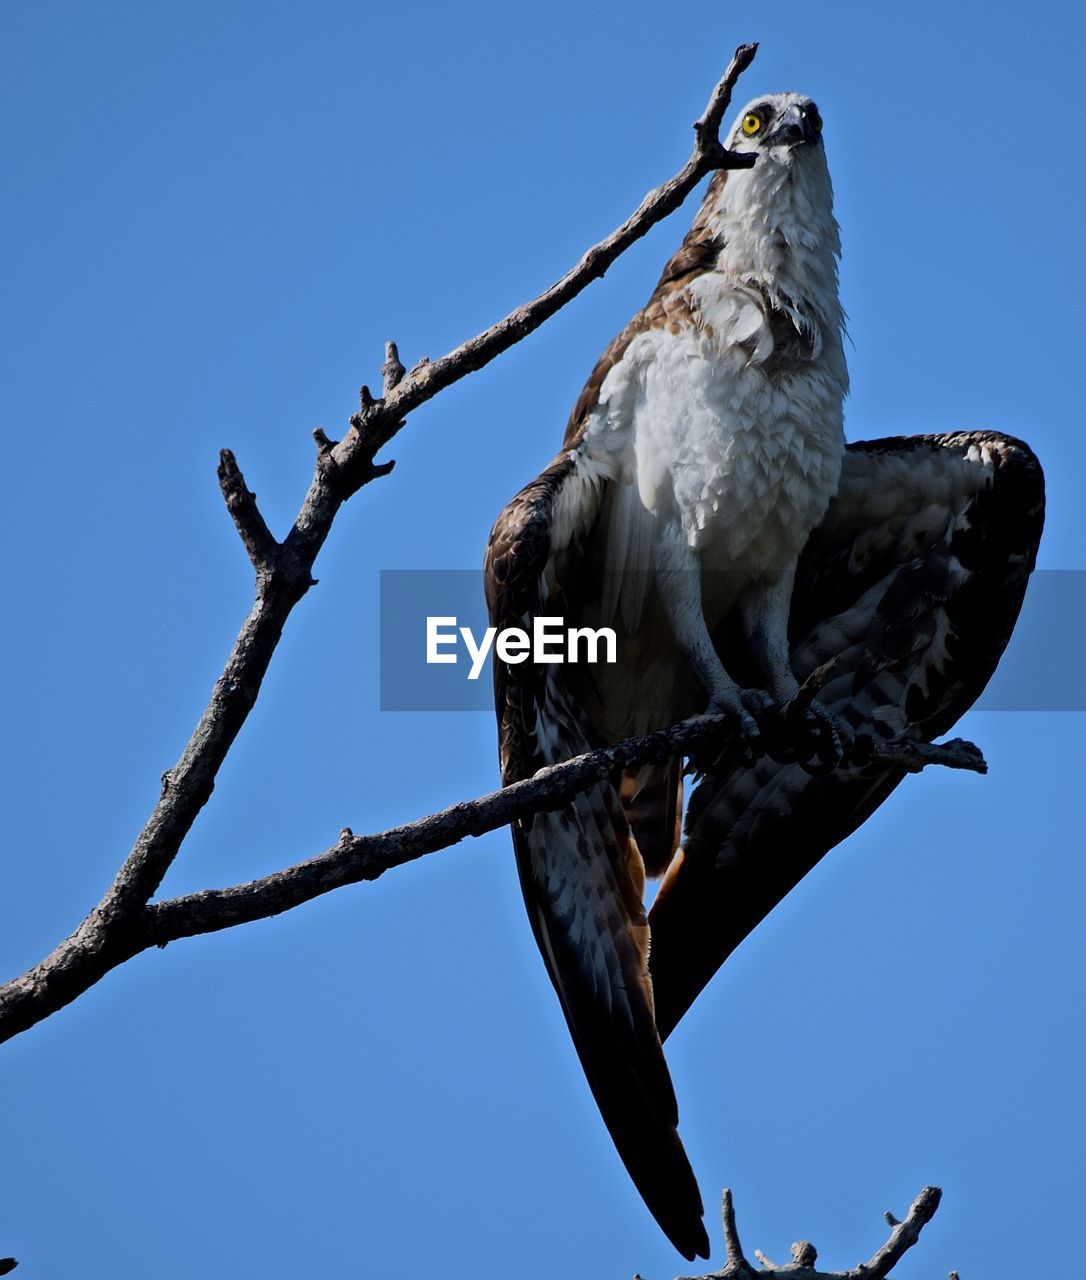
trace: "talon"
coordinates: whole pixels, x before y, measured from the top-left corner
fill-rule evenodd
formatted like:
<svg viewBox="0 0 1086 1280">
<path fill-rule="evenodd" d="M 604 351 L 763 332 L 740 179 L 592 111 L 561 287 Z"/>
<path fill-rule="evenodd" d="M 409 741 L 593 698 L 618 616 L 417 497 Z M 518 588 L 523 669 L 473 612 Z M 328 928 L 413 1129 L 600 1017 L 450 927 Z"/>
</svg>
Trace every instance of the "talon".
<svg viewBox="0 0 1086 1280">
<path fill-rule="evenodd" d="M 747 742 L 758 742 L 762 736 L 762 729 L 757 717 L 764 716 L 767 710 L 775 705 L 772 698 L 762 690 L 730 688 L 713 694 L 705 714 L 723 715 L 734 720 L 740 736 Z"/>
<path fill-rule="evenodd" d="M 797 748 L 796 760 L 809 774 L 818 775 L 832 772 L 848 762 L 855 740 L 855 734 L 850 724 L 839 715 L 828 708 L 817 699 L 811 699 L 808 705 L 800 710 L 794 721 L 810 746 L 805 753 L 802 741 Z"/>
<path fill-rule="evenodd" d="M 739 691 L 739 698 L 743 706 L 757 721 L 778 710 L 778 703 L 767 691 L 757 688 L 748 688 Z"/>
<path fill-rule="evenodd" d="M 735 753 L 735 746 L 714 753 L 710 759 L 703 760 L 692 755 L 691 762 L 697 774 L 703 775 L 717 768 L 727 754 L 736 754 L 740 763 L 746 766 L 754 765 L 765 753 L 763 734 L 757 718 L 775 705 L 771 697 L 763 691 L 754 689 L 742 690 L 736 687 L 728 687 L 713 694 L 704 714 L 724 716 L 734 722 L 739 751 Z"/>
<path fill-rule="evenodd" d="M 839 715 L 833 712 L 817 699 L 812 699 L 805 714 L 819 724 L 822 739 L 827 748 L 821 754 L 821 762 L 825 771 L 832 771 L 846 763 L 855 737 L 854 732 L 850 724 Z"/>
</svg>

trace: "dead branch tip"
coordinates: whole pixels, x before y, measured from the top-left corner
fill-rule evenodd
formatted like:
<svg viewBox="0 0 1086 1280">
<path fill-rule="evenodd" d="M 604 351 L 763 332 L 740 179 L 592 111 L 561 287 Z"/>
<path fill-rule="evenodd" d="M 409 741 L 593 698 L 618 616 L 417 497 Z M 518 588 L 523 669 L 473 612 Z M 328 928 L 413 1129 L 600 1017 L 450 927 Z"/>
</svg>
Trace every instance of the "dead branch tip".
<svg viewBox="0 0 1086 1280">
<path fill-rule="evenodd" d="M 256 495 L 247 488 L 241 471 L 231 450 L 220 450 L 217 477 L 226 506 L 251 561 L 258 574 L 269 569 L 279 549 L 279 545 L 271 533 L 256 503 Z"/>
<path fill-rule="evenodd" d="M 386 397 L 392 392 L 402 379 L 405 373 L 405 368 L 400 360 L 396 343 L 390 340 L 385 346 L 385 361 L 381 368 L 384 393 Z"/>
<path fill-rule="evenodd" d="M 857 1269 L 857 1273 L 872 1280 L 884 1280 L 904 1254 L 917 1242 L 924 1227 L 931 1220 L 939 1206 L 942 1193 L 938 1187 L 929 1186 L 922 1189 L 912 1203 L 904 1220 L 894 1225 L 888 1241 L 863 1267 Z"/>
<path fill-rule="evenodd" d="M 792 1243 L 790 1251 L 794 1266 L 812 1268 L 817 1260 L 817 1251 L 812 1243 L 808 1241 L 799 1241 Z"/>
<path fill-rule="evenodd" d="M 737 1230 L 732 1194 L 730 1188 L 725 1188 L 722 1193 L 721 1208 L 722 1229 L 726 1252 L 726 1261 L 729 1266 L 738 1266 L 745 1262 Z"/>
<path fill-rule="evenodd" d="M 981 750 L 971 741 L 955 738 L 942 743 L 931 743 L 899 739 L 880 746 L 877 752 L 879 758 L 899 765 L 910 772 L 919 772 L 931 764 L 983 774 L 987 773 L 988 767 Z"/>
<path fill-rule="evenodd" d="M 758 46 L 757 42 L 742 45 L 737 48 L 725 73 L 714 89 L 704 112 L 694 124 L 696 150 L 706 161 L 708 167 L 719 168 L 729 167 L 738 168 L 752 166 L 755 159 L 753 155 L 728 152 L 720 141 L 719 134 L 724 115 L 730 104 L 733 90 L 739 77 L 750 65 L 757 53 Z"/>
</svg>

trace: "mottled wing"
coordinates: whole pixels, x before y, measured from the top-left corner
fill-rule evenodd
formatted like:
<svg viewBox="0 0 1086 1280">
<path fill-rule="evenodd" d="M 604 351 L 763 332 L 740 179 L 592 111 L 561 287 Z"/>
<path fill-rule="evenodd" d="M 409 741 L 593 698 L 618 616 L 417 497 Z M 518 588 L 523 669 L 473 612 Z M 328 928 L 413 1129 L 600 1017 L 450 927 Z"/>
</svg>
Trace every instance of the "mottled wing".
<svg viewBox="0 0 1086 1280">
<path fill-rule="evenodd" d="M 709 1255 L 699 1190 L 677 1134 L 677 1106 L 654 1019 L 648 964 L 648 929 L 642 898 L 644 867 L 625 815 L 617 779 L 593 788 L 560 812 L 540 814 L 513 825 L 513 837 L 523 893 L 536 940 L 557 993 L 592 1092 L 623 1161 L 645 1202 L 676 1248 L 688 1258 Z M 533 616 L 571 616 L 568 595 L 577 591 L 572 569 L 599 513 L 599 489 L 579 479 L 574 452 L 566 452 L 510 502 L 494 525 L 485 562 L 486 588 L 492 626 L 530 628 Z M 495 662 L 496 701 L 503 780 L 507 784 L 597 745 L 578 701 L 560 678 L 564 667 Z"/>
<path fill-rule="evenodd" d="M 886 739 L 900 735 L 928 741 L 946 732 L 980 695 L 1009 640 L 1033 566 L 1043 521 L 1043 478 L 1039 464 L 1026 445 L 994 433 L 891 438 L 849 446 L 838 497 L 803 553 L 793 599 L 791 625 L 794 667 L 800 679 L 832 656 L 840 660 L 820 699 L 861 731 Z M 863 823 L 901 781 L 902 770 L 878 765 L 816 777 L 765 758 L 753 767 L 725 766 L 708 774 L 691 795 L 683 852 L 665 877 L 650 916 L 655 1009 L 661 1036 L 666 1037 L 725 958 L 829 850 Z"/>
<path fill-rule="evenodd" d="M 711 195 L 727 182 L 727 173 L 721 170 L 711 180 L 707 195 L 680 247 L 666 264 L 648 302 L 610 343 L 594 367 L 572 410 L 564 438 L 564 448 L 572 448 L 579 442 L 588 417 L 599 401 L 600 390 L 607 375 L 621 359 L 634 339 L 640 334 L 651 328 L 672 323 L 687 307 L 681 291 L 691 280 L 713 268 L 722 245 L 710 228 L 708 210 Z"/>
</svg>

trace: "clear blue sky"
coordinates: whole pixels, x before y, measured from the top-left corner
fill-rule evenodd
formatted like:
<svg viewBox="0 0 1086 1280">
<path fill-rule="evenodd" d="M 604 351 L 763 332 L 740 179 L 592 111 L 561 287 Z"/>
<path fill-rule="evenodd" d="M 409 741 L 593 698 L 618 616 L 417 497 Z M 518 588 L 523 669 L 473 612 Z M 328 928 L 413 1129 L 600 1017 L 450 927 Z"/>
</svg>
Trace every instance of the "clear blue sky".
<svg viewBox="0 0 1086 1280">
<path fill-rule="evenodd" d="M 738 94 L 803 90 L 821 106 L 845 247 L 841 282 L 853 340 L 849 436 L 995 426 L 1029 439 L 1048 468 L 1051 507 L 1042 565 L 1084 569 L 1082 15 L 1076 4 L 626 4 L 348 4 L 340 1 L 44 4 L 10 0 L 2 8 L 4 317 L 3 881 L 0 968 L 12 975 L 42 956 L 98 898 L 143 821 L 200 710 L 250 598 L 250 571 L 213 479 L 218 448 L 232 446 L 275 531 L 285 532 L 310 477 L 314 425 L 339 435 L 362 380 L 376 385 L 384 340 L 395 337 L 406 361 L 438 355 L 543 288 L 687 157 L 692 122 L 737 42 L 763 42 Z M 593 1107 L 524 919 L 506 832 L 500 832 L 275 920 L 142 956 L 0 1053 L 0 1254 L 15 1253 L 28 1277 L 421 1277 L 672 1277 L 681 1267 L 626 1178 Z M 1082 715 L 975 712 L 959 728 L 987 750 L 990 777 L 930 773 L 903 786 L 861 832 L 827 859 L 733 958 L 668 1044 L 687 1144 L 708 1205 L 733 1186 L 745 1244 L 781 1258 L 796 1237 L 814 1238 L 826 1266 L 851 1266 L 883 1240 L 882 1210 L 901 1212 L 924 1182 L 944 1185 L 945 1204 L 901 1278 L 1012 1276 L 1029 1256 L 1067 1262 L 1080 1251 L 1082 1096 Z M 378 713 L 378 570 L 476 566 L 494 513 L 550 456 L 594 356 L 644 298 L 694 210 L 692 201 L 532 340 L 416 414 L 392 451 L 398 470 L 347 506 L 318 565 L 320 583 L 293 617 L 260 701 L 165 888 L 170 893 L 238 882 L 326 848 L 342 827 L 374 830 L 493 788 L 497 771 L 489 716 Z"/>
</svg>

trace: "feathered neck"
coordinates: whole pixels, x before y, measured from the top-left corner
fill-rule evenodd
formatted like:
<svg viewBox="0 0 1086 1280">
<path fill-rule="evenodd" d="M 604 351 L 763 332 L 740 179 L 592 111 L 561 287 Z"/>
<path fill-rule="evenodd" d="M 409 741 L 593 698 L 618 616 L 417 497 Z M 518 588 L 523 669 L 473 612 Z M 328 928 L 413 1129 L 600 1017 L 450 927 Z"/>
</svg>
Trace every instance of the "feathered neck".
<svg viewBox="0 0 1086 1280">
<path fill-rule="evenodd" d="M 832 186 L 822 145 L 795 149 L 779 148 L 761 155 L 753 168 L 717 174 L 711 183 L 699 215 L 720 246 L 715 269 L 740 283 L 756 285 L 770 294 L 815 311 L 830 325 L 839 329 L 842 320 L 838 296 L 837 262 L 840 255 L 839 229 L 833 214 Z"/>
</svg>

